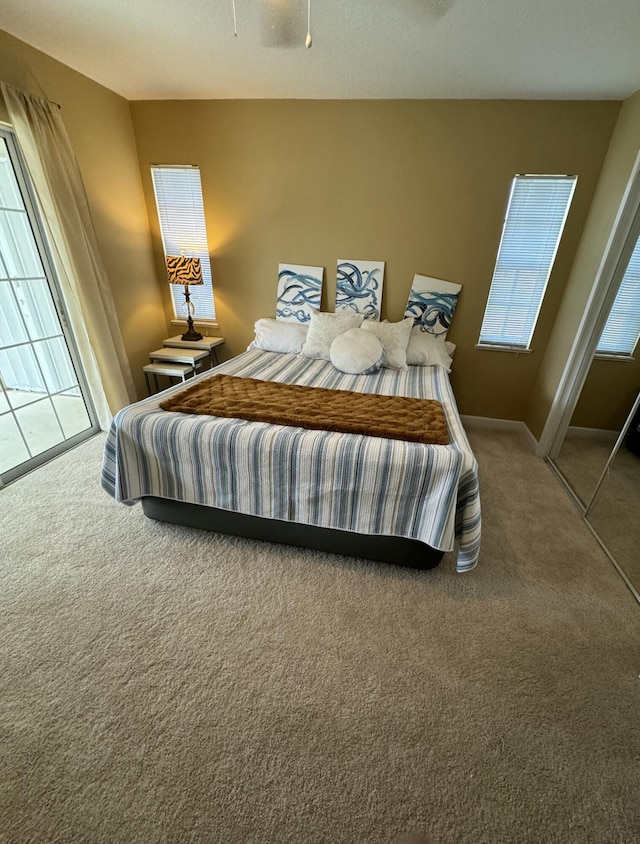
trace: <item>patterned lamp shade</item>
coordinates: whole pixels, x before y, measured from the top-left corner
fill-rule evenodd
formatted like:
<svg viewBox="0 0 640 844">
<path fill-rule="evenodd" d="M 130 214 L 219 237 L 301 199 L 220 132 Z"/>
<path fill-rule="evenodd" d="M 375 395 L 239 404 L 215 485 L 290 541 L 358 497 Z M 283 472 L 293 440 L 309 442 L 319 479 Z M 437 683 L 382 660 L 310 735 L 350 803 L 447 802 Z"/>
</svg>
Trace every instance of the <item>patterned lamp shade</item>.
<svg viewBox="0 0 640 844">
<path fill-rule="evenodd" d="M 196 285 L 203 284 L 202 268 L 200 259 L 196 257 L 176 256 L 166 256 L 166 262 L 168 278 L 169 283 L 173 284 L 190 285 Z"/>
</svg>

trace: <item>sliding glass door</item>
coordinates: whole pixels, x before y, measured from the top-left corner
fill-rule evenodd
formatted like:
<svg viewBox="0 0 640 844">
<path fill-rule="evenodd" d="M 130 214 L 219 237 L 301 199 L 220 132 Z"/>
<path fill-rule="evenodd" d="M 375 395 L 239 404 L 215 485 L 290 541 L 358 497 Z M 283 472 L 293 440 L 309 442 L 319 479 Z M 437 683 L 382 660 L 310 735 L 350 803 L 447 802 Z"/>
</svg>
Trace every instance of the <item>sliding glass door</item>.
<svg viewBox="0 0 640 844">
<path fill-rule="evenodd" d="M 12 133 L 0 128 L 0 485 L 12 480 L 81 441 L 99 430 L 88 394 L 73 341 L 68 331 L 54 273 L 31 195 L 27 176 Z"/>
</svg>

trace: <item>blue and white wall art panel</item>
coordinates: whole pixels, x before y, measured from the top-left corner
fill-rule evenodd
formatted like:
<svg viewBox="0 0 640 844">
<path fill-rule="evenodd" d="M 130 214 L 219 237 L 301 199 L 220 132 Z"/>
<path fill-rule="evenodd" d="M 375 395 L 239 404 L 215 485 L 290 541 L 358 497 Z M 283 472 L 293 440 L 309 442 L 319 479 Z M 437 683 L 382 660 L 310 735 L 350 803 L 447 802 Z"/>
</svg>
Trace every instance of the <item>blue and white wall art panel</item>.
<svg viewBox="0 0 640 844">
<path fill-rule="evenodd" d="M 366 319 L 380 321 L 385 262 L 347 260 L 339 259 L 337 266 L 336 305 L 335 312 L 363 314 Z"/>
<path fill-rule="evenodd" d="M 281 321 L 292 322 L 305 325 L 309 323 L 313 312 L 320 310 L 324 268 L 320 267 L 280 264 L 279 268 L 276 313 L 276 319 Z"/>
<path fill-rule="evenodd" d="M 415 325 L 420 326 L 421 330 L 444 338 L 449 328 L 458 301 L 461 285 L 417 274 L 414 277 L 405 313 L 405 318 L 412 317 Z"/>
</svg>

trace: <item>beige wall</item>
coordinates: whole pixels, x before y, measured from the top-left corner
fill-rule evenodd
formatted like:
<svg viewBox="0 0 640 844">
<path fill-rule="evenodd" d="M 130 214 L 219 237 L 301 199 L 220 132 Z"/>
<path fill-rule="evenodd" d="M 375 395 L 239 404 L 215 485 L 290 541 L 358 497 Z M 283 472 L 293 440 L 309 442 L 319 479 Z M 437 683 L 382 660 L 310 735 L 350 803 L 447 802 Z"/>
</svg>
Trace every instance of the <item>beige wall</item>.
<svg viewBox="0 0 640 844">
<path fill-rule="evenodd" d="M 545 357 L 532 392 L 525 420 L 536 437 L 540 437 L 545 423 L 599 268 L 608 238 L 634 163 L 640 147 L 640 90 L 623 104 L 580 244 L 553 330 Z M 581 398 L 573 424 L 589 427 L 618 427 L 623 405 L 627 402 L 622 397 L 635 387 L 637 393 L 640 371 L 638 363 L 606 361 L 595 361 L 586 386 L 585 395 Z"/>
<path fill-rule="evenodd" d="M 0 30 L 0 78 L 36 95 L 45 96 L 61 105 L 63 118 L 84 179 L 101 252 L 111 284 L 125 345 L 139 393 L 145 395 L 142 365 L 148 361 L 148 351 L 158 346 L 166 331 L 165 315 L 151 250 L 146 209 L 142 192 L 129 104 L 126 100 L 75 71 Z M 0 94 L 0 120 L 9 121 Z"/>
<path fill-rule="evenodd" d="M 337 258 L 386 260 L 383 318 L 401 319 L 412 279 L 416 272 L 460 283 L 464 286 L 449 338 L 458 344 L 453 382 L 462 413 L 522 420 L 552 327 L 620 106 L 614 102 L 427 101 L 158 101 L 131 103 L 142 177 L 154 236 L 157 271 L 163 268 L 149 172 L 150 163 L 199 165 L 201 169 L 220 332 L 226 337 L 225 355 L 239 354 L 251 340 L 253 323 L 258 317 L 274 315 L 278 262 L 325 266 L 324 309 L 333 310 Z M 580 177 L 573 205 L 529 356 L 475 350 L 498 246 L 511 178 L 517 173 L 573 173 Z"/>
</svg>

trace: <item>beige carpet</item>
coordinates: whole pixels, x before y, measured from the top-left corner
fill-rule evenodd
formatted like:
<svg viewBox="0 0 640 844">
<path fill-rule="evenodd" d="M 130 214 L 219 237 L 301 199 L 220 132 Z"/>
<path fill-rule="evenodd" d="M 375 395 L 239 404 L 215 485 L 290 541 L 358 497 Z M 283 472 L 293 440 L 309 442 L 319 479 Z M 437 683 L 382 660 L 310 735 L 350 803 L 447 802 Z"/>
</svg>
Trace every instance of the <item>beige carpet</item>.
<svg viewBox="0 0 640 844">
<path fill-rule="evenodd" d="M 480 463 L 485 526 L 483 558 L 475 572 L 457 576 L 450 558 L 428 573 L 162 525 L 110 500 L 97 486 L 102 438 L 94 439 L 0 492 L 1 564 L 0 597 L 0 841 L 126 844 L 235 842 L 310 844 L 382 844 L 405 830 L 427 829 L 437 844 L 629 844 L 640 841 L 640 608 L 581 520 L 559 482 L 513 433 L 478 430 L 471 435 Z"/>
</svg>

